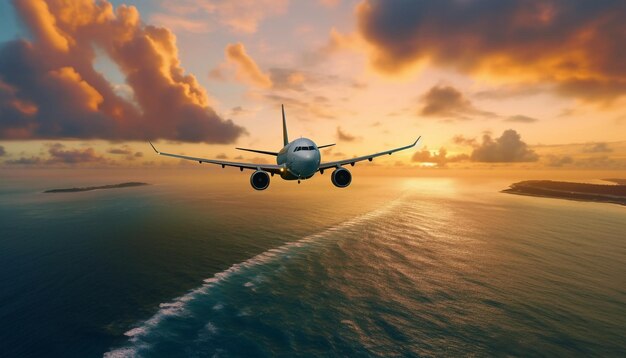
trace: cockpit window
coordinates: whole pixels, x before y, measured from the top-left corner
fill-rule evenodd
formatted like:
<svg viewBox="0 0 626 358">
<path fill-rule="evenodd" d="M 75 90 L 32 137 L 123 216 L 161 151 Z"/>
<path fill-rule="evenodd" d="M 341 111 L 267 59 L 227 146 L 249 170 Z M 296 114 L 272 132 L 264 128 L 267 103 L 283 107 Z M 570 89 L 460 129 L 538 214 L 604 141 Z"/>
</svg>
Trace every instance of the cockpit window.
<svg viewBox="0 0 626 358">
<path fill-rule="evenodd" d="M 307 151 L 310 150 L 315 150 L 315 146 L 303 146 L 301 147 L 296 147 L 294 150 L 294 152 L 307 150 Z"/>
</svg>

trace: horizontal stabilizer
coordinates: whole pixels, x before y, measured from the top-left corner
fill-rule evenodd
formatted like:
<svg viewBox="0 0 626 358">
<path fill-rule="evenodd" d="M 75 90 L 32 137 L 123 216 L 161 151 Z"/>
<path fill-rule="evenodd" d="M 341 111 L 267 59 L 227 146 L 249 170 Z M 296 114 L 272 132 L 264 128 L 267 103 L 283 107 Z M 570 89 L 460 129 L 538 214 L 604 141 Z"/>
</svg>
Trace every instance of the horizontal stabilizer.
<svg viewBox="0 0 626 358">
<path fill-rule="evenodd" d="M 241 148 L 235 148 L 238 150 L 253 152 L 268 155 L 277 156 L 278 154 L 277 152 L 273 152 L 260 150 L 251 149 Z"/>
</svg>

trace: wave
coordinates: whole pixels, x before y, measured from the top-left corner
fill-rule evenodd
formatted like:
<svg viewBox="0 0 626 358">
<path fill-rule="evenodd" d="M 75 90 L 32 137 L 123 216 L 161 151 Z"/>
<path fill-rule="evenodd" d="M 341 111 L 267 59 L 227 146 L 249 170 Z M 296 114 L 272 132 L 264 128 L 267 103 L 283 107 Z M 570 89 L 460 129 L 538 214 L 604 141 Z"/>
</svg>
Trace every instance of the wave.
<svg viewBox="0 0 626 358">
<path fill-rule="evenodd" d="M 309 244 L 325 237 L 329 234 L 343 230 L 383 215 L 387 213 L 402 202 L 406 195 L 402 195 L 376 210 L 360 215 L 320 232 L 266 251 L 242 262 L 234 264 L 224 271 L 217 273 L 212 277 L 205 279 L 202 286 L 192 290 L 186 294 L 175 299 L 171 302 L 160 304 L 158 312 L 139 326 L 129 330 L 123 334 L 129 337 L 130 346 L 120 347 L 105 353 L 104 358 L 138 357 L 141 350 L 147 349 L 151 346 L 141 339 L 151 333 L 164 320 L 171 317 L 183 317 L 188 314 L 187 309 L 189 302 L 209 294 L 212 288 L 227 280 L 234 275 L 240 273 L 244 270 L 266 264 L 291 253 L 294 249 L 304 247 Z M 217 310 L 221 309 L 223 305 L 219 304 L 212 307 Z M 253 286 L 252 282 L 246 282 L 245 287 Z"/>
</svg>

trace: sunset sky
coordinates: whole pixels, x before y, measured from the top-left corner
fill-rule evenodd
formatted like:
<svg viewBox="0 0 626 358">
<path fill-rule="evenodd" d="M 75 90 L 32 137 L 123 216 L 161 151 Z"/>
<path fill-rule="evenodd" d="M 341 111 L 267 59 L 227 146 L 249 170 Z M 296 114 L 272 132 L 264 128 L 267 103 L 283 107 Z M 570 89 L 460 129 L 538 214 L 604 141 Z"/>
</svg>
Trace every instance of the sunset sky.
<svg viewBox="0 0 626 358">
<path fill-rule="evenodd" d="M 233 149 L 238 146 L 277 151 L 281 146 L 280 104 L 284 104 L 291 138 L 309 137 L 319 144 L 338 143 L 333 149 L 323 151 L 322 162 L 403 146 L 422 136 L 420 148 L 379 160 L 378 164 L 401 167 L 579 169 L 626 170 L 626 3 L 622 0 L 573 1 L 569 0 L 453 0 L 427 1 L 321 0 L 317 1 L 287 0 L 140 0 L 102 1 L 82 0 L 16 0 L 0 2 L 0 163 L 5 168 L 88 166 L 101 167 L 178 166 L 180 161 L 156 156 L 145 141 L 151 138 L 162 151 L 241 161 L 255 161 L 261 158 Z"/>
</svg>

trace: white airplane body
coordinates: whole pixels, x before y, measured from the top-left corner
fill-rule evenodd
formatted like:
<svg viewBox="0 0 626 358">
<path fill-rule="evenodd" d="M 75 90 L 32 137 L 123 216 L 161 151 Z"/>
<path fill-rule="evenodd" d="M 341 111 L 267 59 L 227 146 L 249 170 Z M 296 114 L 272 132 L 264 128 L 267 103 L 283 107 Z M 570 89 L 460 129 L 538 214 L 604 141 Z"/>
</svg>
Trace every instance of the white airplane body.
<svg viewBox="0 0 626 358">
<path fill-rule="evenodd" d="M 236 149 L 268 155 L 276 156 L 277 165 L 234 162 L 194 157 L 182 155 L 160 152 L 150 143 L 155 152 L 160 155 L 206 163 L 221 165 L 223 169 L 225 166 L 239 167 L 241 171 L 248 169 L 255 170 L 251 176 L 250 181 L 253 188 L 257 190 L 265 190 L 270 184 L 270 175 L 279 174 L 283 180 L 302 180 L 311 178 L 318 170 L 322 175 L 324 170 L 334 168 L 331 178 L 332 183 L 337 187 L 344 188 L 350 184 L 352 179 L 351 173 L 343 166 L 349 164 L 353 167 L 356 162 L 366 160 L 372 161 L 375 156 L 390 155 L 395 152 L 411 148 L 415 146 L 421 137 L 411 144 L 403 147 L 359 157 L 331 162 L 322 163 L 320 149 L 336 145 L 332 144 L 318 146 L 310 139 L 300 138 L 289 143 L 287 132 L 285 115 L 283 106 L 282 110 L 284 147 L 278 152 L 273 152 L 260 150 L 240 148 Z"/>
</svg>

